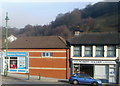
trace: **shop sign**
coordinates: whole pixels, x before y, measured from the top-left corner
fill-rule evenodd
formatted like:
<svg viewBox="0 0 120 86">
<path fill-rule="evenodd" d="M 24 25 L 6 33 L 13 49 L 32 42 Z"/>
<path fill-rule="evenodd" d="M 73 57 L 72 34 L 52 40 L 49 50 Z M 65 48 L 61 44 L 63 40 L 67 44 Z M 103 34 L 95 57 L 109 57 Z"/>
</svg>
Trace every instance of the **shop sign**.
<svg viewBox="0 0 120 86">
<path fill-rule="evenodd" d="M 7 56 L 13 56 L 20 57 L 18 56 L 22 57 L 20 56 L 25 57 L 27 56 L 27 53 L 25 52 L 9 52 L 8 51 Z"/>
<path fill-rule="evenodd" d="M 116 62 L 114 61 L 93 61 L 81 60 L 73 60 L 73 63 L 86 64 L 116 64 Z"/>
</svg>

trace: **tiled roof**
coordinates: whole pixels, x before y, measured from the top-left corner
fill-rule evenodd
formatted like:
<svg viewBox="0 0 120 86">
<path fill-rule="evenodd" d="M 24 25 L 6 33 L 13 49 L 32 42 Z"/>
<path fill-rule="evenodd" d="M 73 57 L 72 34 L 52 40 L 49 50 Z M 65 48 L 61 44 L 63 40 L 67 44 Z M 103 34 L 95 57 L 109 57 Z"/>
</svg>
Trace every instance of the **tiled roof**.
<svg viewBox="0 0 120 86">
<path fill-rule="evenodd" d="M 120 35 L 117 33 L 83 33 L 85 32 L 82 33 L 81 32 L 79 36 L 74 36 L 73 38 L 69 40 L 70 44 L 85 44 L 89 45 L 94 44 L 119 44 L 120 42 Z"/>
<path fill-rule="evenodd" d="M 58 36 L 41 36 L 37 37 L 22 37 L 16 38 L 18 39 L 14 41 L 10 43 L 9 42 L 8 48 L 13 48 L 18 49 L 23 48 L 30 49 L 28 48 L 32 49 L 31 48 L 37 49 L 35 48 L 67 48 L 67 46 L 65 45 L 67 45 L 65 40 L 62 38 Z M 1 46 L 3 46 L 4 49 L 5 47 L 5 43 Z"/>
</svg>

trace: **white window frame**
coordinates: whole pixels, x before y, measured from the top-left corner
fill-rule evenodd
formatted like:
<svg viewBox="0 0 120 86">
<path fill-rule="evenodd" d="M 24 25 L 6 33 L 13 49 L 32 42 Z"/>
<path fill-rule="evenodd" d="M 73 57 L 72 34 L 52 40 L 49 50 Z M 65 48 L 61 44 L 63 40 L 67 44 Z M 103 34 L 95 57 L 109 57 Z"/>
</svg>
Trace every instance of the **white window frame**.
<svg viewBox="0 0 120 86">
<path fill-rule="evenodd" d="M 84 57 L 93 57 L 93 46 L 89 45 L 85 45 L 84 50 Z M 85 55 L 85 52 L 87 51 L 91 51 L 91 55 Z M 86 51 L 86 47 L 90 47 L 91 49 L 92 50 L 87 50 Z"/>
<path fill-rule="evenodd" d="M 82 46 L 74 46 L 73 52 L 73 56 L 76 57 L 81 57 L 82 55 Z M 75 51 L 79 52 L 79 55 L 75 55 Z M 75 47 L 79 48 L 79 50 L 75 50 Z"/>
<path fill-rule="evenodd" d="M 53 53 L 51 52 L 43 52 L 42 55 L 42 57 L 53 57 Z M 45 54 L 45 55 L 44 56 L 44 54 Z M 47 56 L 47 54 L 48 54 L 48 55 Z"/>
<path fill-rule="evenodd" d="M 100 45 L 96 45 L 96 48 L 95 53 L 96 51 L 95 57 L 104 57 L 104 51 L 104 46 Z M 102 53 L 103 55 L 99 56 L 97 55 L 97 51 L 103 52 Z M 103 49 L 101 50 L 97 50 L 97 47 L 102 47 Z"/>
<path fill-rule="evenodd" d="M 107 48 L 107 57 L 116 57 L 116 50 L 116 46 L 114 45 L 108 45 Z M 108 55 L 108 51 L 114 51 L 115 56 L 114 54 L 113 56 Z M 113 50 L 108 50 L 108 47 L 114 47 L 115 49 Z"/>
</svg>

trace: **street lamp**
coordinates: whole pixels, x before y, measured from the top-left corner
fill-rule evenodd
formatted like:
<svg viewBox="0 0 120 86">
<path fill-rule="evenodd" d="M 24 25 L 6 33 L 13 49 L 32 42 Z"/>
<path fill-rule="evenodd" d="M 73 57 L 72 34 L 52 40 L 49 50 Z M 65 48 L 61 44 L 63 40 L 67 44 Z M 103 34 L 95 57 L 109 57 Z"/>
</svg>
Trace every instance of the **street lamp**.
<svg viewBox="0 0 120 86">
<path fill-rule="evenodd" d="M 8 12 L 6 12 L 6 19 L 5 17 L 6 24 L 6 28 L 5 26 L 6 32 L 6 55 L 5 60 L 6 58 L 5 62 L 6 64 L 5 69 L 4 73 L 5 71 L 5 76 L 8 76 L 8 59 L 7 55 L 8 49 L 8 20 L 9 20 L 8 16 Z"/>
</svg>

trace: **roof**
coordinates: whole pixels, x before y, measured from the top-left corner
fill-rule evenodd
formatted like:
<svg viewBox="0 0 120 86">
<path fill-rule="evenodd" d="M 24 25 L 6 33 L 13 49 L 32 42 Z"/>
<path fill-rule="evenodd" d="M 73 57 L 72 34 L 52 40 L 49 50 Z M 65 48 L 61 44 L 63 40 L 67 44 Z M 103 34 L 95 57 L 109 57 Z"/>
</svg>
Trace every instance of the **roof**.
<svg viewBox="0 0 120 86">
<path fill-rule="evenodd" d="M 120 43 L 119 40 L 120 42 L 120 37 L 119 33 L 104 33 L 106 32 L 102 33 L 94 33 L 96 32 L 92 33 L 83 33 L 85 32 L 81 33 L 80 34 L 79 36 L 75 36 L 71 39 L 69 41 L 71 45 L 82 44 L 90 45 L 97 44 L 101 44 L 99 45 L 104 44 L 119 44 Z"/>
<path fill-rule="evenodd" d="M 20 48 L 24 49 L 22 48 L 26 49 L 24 48 L 28 49 L 35 48 L 33 49 L 40 48 L 67 48 L 66 44 L 67 46 L 66 42 L 62 37 L 58 36 L 41 36 L 37 37 L 22 37 L 16 38 L 18 39 L 12 42 L 9 42 L 8 48 L 11 49 L 11 48 L 14 49 L 12 48 L 18 49 L 22 49 Z M 3 45 L 3 48 L 5 48 L 5 42 Z"/>
</svg>

